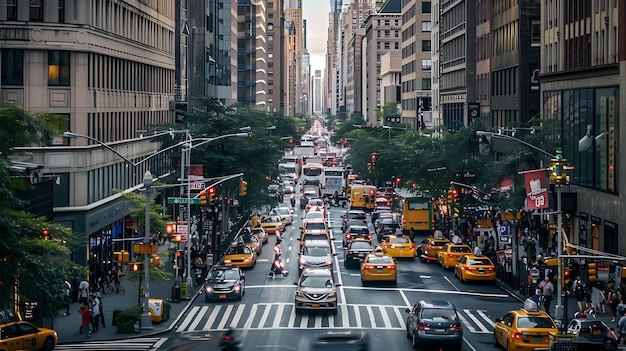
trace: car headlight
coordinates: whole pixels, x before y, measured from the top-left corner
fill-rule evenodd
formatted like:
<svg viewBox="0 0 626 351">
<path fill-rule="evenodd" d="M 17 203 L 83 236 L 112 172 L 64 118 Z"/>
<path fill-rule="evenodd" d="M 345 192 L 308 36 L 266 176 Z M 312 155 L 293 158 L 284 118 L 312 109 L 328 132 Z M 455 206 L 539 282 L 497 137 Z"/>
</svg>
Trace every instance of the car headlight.
<svg viewBox="0 0 626 351">
<path fill-rule="evenodd" d="M 238 293 L 241 291 L 241 286 L 240 284 L 236 284 L 234 287 L 234 291 Z"/>
<path fill-rule="evenodd" d="M 245 257 L 244 262 L 249 262 L 252 260 L 250 258 L 246 258 Z"/>
<path fill-rule="evenodd" d="M 211 286 L 207 286 L 205 289 L 206 293 L 213 293 L 214 290 L 213 289 Z"/>
<path fill-rule="evenodd" d="M 304 293 L 303 293 L 300 291 L 296 291 L 295 293 L 296 297 L 304 297 Z"/>
<path fill-rule="evenodd" d="M 335 297 L 336 295 L 336 291 L 333 291 L 329 293 L 328 296 L 329 297 Z"/>
</svg>

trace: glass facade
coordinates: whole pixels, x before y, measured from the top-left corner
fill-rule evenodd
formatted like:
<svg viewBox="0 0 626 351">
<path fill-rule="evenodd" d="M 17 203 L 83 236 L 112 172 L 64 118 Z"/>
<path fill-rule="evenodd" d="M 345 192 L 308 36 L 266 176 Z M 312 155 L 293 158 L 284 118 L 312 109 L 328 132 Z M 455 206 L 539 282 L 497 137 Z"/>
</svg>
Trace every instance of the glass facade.
<svg viewBox="0 0 626 351">
<path fill-rule="evenodd" d="M 562 121 L 562 145 L 564 156 L 574 168 L 570 174 L 570 183 L 589 188 L 610 193 L 618 193 L 618 176 L 617 131 L 619 127 L 619 105 L 618 101 L 619 87 L 604 87 L 600 88 L 576 89 L 544 92 L 543 97 L 544 111 L 546 118 L 555 118 Z"/>
</svg>

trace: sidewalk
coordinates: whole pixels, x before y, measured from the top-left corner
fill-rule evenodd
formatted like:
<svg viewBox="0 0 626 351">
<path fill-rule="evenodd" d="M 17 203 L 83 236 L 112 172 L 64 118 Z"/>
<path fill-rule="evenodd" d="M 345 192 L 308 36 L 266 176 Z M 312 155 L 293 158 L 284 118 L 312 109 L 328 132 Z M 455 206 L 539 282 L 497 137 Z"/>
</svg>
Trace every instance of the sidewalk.
<svg viewBox="0 0 626 351">
<path fill-rule="evenodd" d="M 99 330 L 92 333 L 90 337 L 83 333 L 78 333 L 81 322 L 80 308 L 78 302 L 70 304 L 70 315 L 64 316 L 65 309 L 58 310 L 59 314 L 54 319 L 54 329 L 58 333 L 59 344 L 80 342 L 90 340 L 115 340 L 149 336 L 164 333 L 172 329 L 191 305 L 197 296 L 201 286 L 191 286 L 189 295 L 191 299 L 178 302 L 169 302 L 171 306 L 169 319 L 161 322 L 152 324 L 153 329 L 145 329 L 138 333 L 131 333 L 127 334 L 117 333 L 117 326 L 113 325 L 113 310 L 124 310 L 138 304 L 139 282 L 132 283 L 123 278 L 120 283 L 126 290 L 124 295 L 114 293 L 110 295 L 101 294 L 106 327 L 100 326 Z M 150 281 L 150 298 L 157 298 L 169 301 L 176 278 L 172 277 L 169 281 L 163 283 Z M 158 252 L 168 249 L 168 243 L 158 246 Z M 165 268 L 172 272 L 172 262 L 165 262 Z M 141 298 L 141 304 L 145 300 Z"/>
</svg>

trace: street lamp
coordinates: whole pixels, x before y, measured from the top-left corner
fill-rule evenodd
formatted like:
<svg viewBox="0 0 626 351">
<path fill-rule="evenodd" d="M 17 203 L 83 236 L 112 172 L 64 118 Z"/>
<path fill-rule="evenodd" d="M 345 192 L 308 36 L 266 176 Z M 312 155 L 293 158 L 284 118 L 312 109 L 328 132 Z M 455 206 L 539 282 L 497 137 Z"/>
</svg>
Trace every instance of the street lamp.
<svg viewBox="0 0 626 351">
<path fill-rule="evenodd" d="M 567 183 L 567 177 L 565 173 L 566 166 L 566 161 L 563 157 L 561 148 L 557 148 L 556 155 L 539 148 L 527 142 L 505 134 L 481 131 L 477 131 L 476 134 L 481 142 L 490 142 L 492 138 L 496 138 L 512 140 L 531 148 L 548 156 L 551 158 L 551 168 L 550 179 L 551 183 L 555 185 L 557 192 L 557 208 L 556 212 L 557 216 L 557 287 L 558 291 L 557 296 L 557 302 L 555 306 L 555 317 L 563 323 L 564 317 L 562 301 L 563 294 L 562 283 L 562 253 L 563 249 L 562 230 L 562 202 L 561 186 Z M 513 260 L 517 259 L 515 250 L 513 250 Z"/>
<path fill-rule="evenodd" d="M 150 278 L 149 274 L 150 260 L 150 254 L 144 254 L 144 278 L 145 282 L 144 289 L 144 304 L 141 323 L 141 329 L 152 329 L 152 321 L 149 309 L 149 292 Z M 144 245 L 150 245 L 150 212 L 151 190 L 153 179 L 150 171 L 146 171 L 143 177 L 144 190 L 146 202 L 145 207 L 145 222 Z"/>
</svg>

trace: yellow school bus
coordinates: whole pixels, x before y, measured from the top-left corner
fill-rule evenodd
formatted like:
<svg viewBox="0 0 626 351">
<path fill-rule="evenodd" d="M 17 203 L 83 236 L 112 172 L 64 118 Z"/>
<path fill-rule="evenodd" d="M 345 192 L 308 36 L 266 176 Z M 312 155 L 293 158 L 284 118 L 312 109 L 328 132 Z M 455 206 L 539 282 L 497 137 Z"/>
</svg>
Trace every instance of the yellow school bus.
<svg viewBox="0 0 626 351">
<path fill-rule="evenodd" d="M 350 189 L 350 208 L 354 208 L 368 210 L 372 210 L 375 206 L 375 202 L 377 191 L 376 187 L 372 185 L 356 184 L 353 183 Z"/>
</svg>

